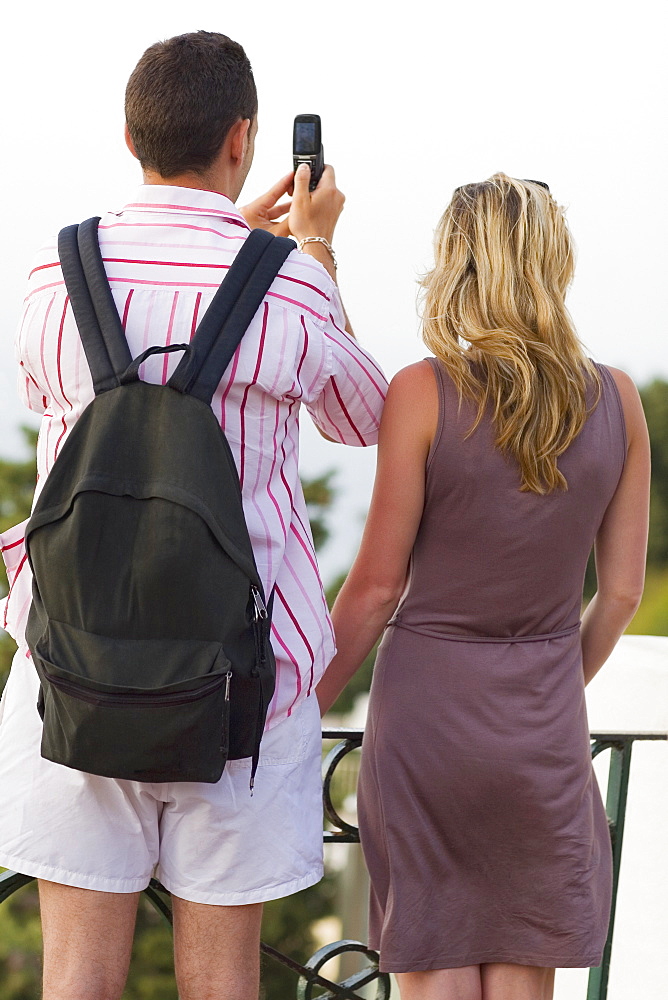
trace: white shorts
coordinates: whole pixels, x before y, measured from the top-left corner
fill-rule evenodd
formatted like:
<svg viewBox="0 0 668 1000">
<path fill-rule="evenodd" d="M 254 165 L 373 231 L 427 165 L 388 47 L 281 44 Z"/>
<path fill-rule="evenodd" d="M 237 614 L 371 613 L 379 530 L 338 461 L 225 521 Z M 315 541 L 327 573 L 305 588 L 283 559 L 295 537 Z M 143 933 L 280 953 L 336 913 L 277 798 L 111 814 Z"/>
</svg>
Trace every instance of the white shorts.
<svg viewBox="0 0 668 1000">
<path fill-rule="evenodd" d="M 144 889 L 153 875 L 173 894 L 194 902 L 222 905 L 250 904 L 285 896 L 314 884 L 323 876 L 322 847 L 321 726 L 316 696 L 305 698 L 291 715 L 264 735 L 253 796 L 249 792 L 250 759 L 228 762 L 219 783 L 141 783 L 86 774 L 43 759 L 40 754 L 41 722 L 36 709 L 38 682 L 32 662 L 18 650 L 0 708 L 0 865 L 24 874 L 72 886 L 110 892 L 134 892 Z"/>
</svg>

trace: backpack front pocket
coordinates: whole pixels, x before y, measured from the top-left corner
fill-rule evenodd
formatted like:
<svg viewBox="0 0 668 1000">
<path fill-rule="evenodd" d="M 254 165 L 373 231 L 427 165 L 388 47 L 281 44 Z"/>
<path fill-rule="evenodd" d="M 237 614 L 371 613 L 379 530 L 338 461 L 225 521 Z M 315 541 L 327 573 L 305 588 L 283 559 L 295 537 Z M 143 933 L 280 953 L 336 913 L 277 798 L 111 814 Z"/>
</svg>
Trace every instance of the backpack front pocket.
<svg viewBox="0 0 668 1000">
<path fill-rule="evenodd" d="M 215 782 L 220 778 L 228 756 L 231 666 L 219 643 L 196 640 L 116 639 L 79 630 L 52 620 L 35 650 L 35 664 L 41 680 L 43 721 L 42 756 L 54 762 L 94 774 L 147 782 L 186 781 Z"/>
</svg>

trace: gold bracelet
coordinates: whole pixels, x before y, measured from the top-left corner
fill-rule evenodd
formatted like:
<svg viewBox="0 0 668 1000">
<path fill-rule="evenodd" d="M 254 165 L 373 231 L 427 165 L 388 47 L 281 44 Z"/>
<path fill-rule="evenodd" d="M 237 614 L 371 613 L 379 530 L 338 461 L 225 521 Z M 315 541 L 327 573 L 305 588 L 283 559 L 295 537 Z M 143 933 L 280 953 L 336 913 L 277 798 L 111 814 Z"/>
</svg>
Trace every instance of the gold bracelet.
<svg viewBox="0 0 668 1000">
<path fill-rule="evenodd" d="M 311 236 L 302 239 L 297 242 L 297 248 L 299 252 L 303 252 L 302 247 L 308 243 L 320 243 L 324 245 L 330 254 L 334 268 L 337 269 L 337 262 L 334 251 L 328 240 L 323 237 L 317 236 Z"/>
</svg>

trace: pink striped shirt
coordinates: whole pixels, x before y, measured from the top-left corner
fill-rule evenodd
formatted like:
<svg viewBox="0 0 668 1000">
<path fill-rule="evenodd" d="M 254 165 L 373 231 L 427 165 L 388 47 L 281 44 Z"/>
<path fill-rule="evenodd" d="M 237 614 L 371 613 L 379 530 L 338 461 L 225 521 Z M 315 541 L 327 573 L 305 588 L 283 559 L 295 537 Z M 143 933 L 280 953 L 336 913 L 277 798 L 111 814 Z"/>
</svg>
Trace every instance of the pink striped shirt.
<svg viewBox="0 0 668 1000">
<path fill-rule="evenodd" d="M 356 446 L 375 444 L 387 383 L 377 364 L 344 330 L 344 316 L 337 288 L 319 262 L 295 251 L 290 255 L 253 320 L 211 402 L 228 440 L 240 475 L 245 514 L 258 568 L 267 594 L 275 590 L 272 635 L 277 664 L 277 686 L 266 724 L 273 727 L 311 692 L 333 654 L 334 642 L 298 472 L 300 407 L 304 404 L 318 427 L 334 440 Z M 135 201 L 101 219 L 99 231 L 102 254 L 115 301 L 133 357 L 150 345 L 182 342 L 191 336 L 248 232 L 248 226 L 232 202 L 217 193 L 168 186 L 142 186 Z M 43 415 L 38 444 L 37 495 L 71 428 L 93 397 L 91 378 L 64 285 L 54 239 L 40 250 L 31 274 L 16 342 L 20 395 L 29 408 Z M 1 540 L 11 588 L 4 612 L 5 627 L 22 646 L 32 583 L 23 540 L 25 523 L 5 532 Z M 144 380 L 165 384 L 182 355 L 172 354 L 148 358 L 140 373 Z"/>
</svg>

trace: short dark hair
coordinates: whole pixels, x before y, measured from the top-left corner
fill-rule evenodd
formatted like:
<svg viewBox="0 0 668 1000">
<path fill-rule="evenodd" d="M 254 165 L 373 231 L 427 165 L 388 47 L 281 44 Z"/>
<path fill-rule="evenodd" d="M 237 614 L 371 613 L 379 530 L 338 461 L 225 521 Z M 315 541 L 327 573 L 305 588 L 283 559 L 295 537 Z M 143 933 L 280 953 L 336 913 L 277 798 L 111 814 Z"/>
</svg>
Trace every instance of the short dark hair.
<svg viewBox="0 0 668 1000">
<path fill-rule="evenodd" d="M 125 98 L 126 123 L 137 155 L 142 167 L 154 170 L 167 179 L 185 171 L 204 172 L 215 160 L 231 127 L 239 120 L 253 119 L 257 113 L 257 93 L 250 63 L 242 47 L 226 36 L 218 33 L 199 31 L 177 36 L 153 45 L 143 54 L 128 81 Z"/>
</svg>

